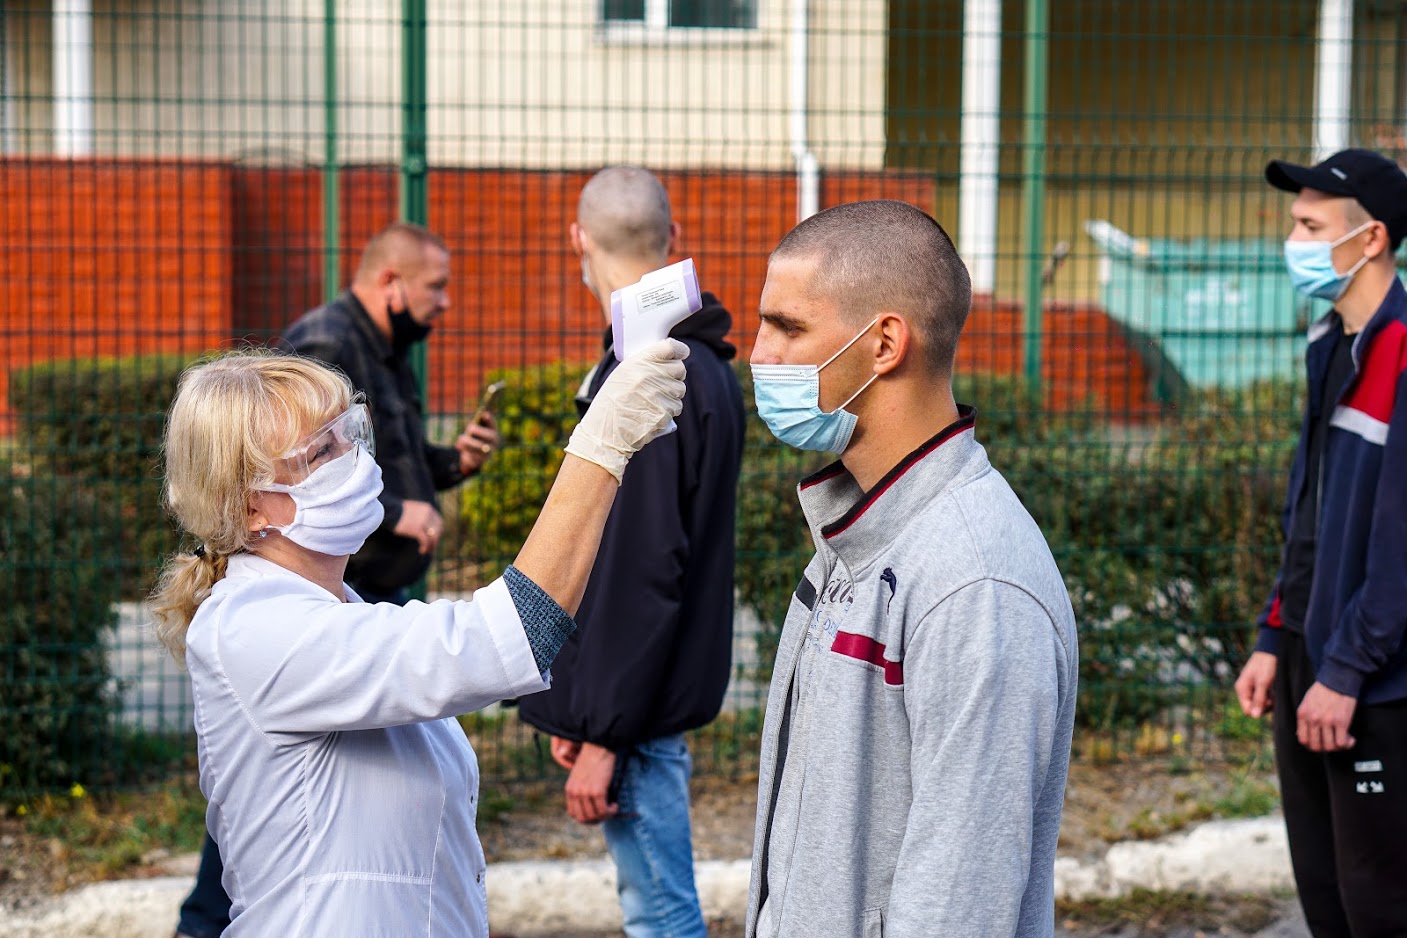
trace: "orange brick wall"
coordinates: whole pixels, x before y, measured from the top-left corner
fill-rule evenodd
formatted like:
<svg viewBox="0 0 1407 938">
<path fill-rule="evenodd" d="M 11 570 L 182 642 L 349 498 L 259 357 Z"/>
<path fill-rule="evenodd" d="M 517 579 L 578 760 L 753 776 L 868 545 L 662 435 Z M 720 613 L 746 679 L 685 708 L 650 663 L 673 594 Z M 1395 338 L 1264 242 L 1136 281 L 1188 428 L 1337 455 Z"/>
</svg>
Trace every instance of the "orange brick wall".
<svg viewBox="0 0 1407 938">
<path fill-rule="evenodd" d="M 1138 421 L 1156 416 L 1160 408 L 1151 395 L 1151 382 L 1146 367 L 1121 328 L 1101 308 L 1052 304 L 1043 311 L 1042 381 L 1048 404 L 1057 409 L 1095 409 L 1115 419 Z M 956 364 L 959 373 L 1013 375 L 1024 372 L 1024 320 L 1022 308 L 1013 303 L 995 301 L 990 297 L 977 297 L 961 340 Z"/>
<path fill-rule="evenodd" d="M 112 162 L 50 160 L 7 160 L 0 163 L 0 370 L 7 376 L 11 369 L 54 358 L 128 355 L 144 352 L 197 351 L 219 343 L 228 335 L 231 309 L 230 169 L 220 164 L 160 161 Z M 0 387 L 0 417 L 8 416 L 7 380 Z"/>
<path fill-rule="evenodd" d="M 315 169 L 262 168 L 209 163 L 58 161 L 0 162 L 4 209 L 0 367 L 7 369 L 45 358 L 161 351 L 197 351 L 246 338 L 263 341 L 322 299 L 322 178 Z M 596 358 L 604 321 L 583 285 L 566 233 L 587 173 L 440 169 L 430 173 L 430 224 L 454 249 L 453 308 L 430 344 L 431 410 L 455 412 L 471 406 L 489 369 Z M 682 231 L 681 255 L 695 258 L 702 284 L 734 312 L 743 356 L 749 351 L 768 254 L 795 221 L 796 181 L 791 173 L 663 173 Z M 1118 327 L 1096 308 L 1048 308 L 1043 376 L 1057 406 L 1095 406 L 1135 418 L 1149 413 L 1147 374 Z M 391 167 L 346 167 L 340 175 L 341 272 L 345 284 L 368 236 L 398 215 L 398 175 Z M 1017 306 L 979 298 L 960 350 L 960 369 L 1007 374 L 1021 369 L 1021 316 Z M 823 177 L 821 206 L 872 197 L 902 198 L 932 211 L 935 183 L 924 175 L 850 173 Z"/>
<path fill-rule="evenodd" d="M 233 336 L 262 341 L 282 328 L 290 310 L 305 310 L 320 303 L 323 294 L 322 181 L 319 173 L 306 169 L 258 168 L 236 168 L 232 173 L 232 229 L 231 246 L 233 307 L 231 329 Z"/>
<path fill-rule="evenodd" d="M 521 367 L 553 360 L 592 360 L 599 354 L 604 317 L 580 281 L 580 266 L 570 249 L 568 235 L 579 191 L 591 174 L 578 172 L 461 171 L 433 171 L 430 182 L 430 225 L 455 248 L 455 290 L 459 307 L 431 346 L 431 398 L 436 409 L 460 409 L 475 397 L 486 370 L 503 365 Z M 796 221 L 796 177 L 789 173 L 723 173 L 707 172 L 661 172 L 682 231 L 678 256 L 694 258 L 703 288 L 712 291 L 733 312 L 742 356 L 748 354 L 769 253 Z M 932 183 L 926 176 L 838 174 L 826 178 L 822 190 L 822 205 L 874 197 L 904 198 L 931 209 Z"/>
</svg>

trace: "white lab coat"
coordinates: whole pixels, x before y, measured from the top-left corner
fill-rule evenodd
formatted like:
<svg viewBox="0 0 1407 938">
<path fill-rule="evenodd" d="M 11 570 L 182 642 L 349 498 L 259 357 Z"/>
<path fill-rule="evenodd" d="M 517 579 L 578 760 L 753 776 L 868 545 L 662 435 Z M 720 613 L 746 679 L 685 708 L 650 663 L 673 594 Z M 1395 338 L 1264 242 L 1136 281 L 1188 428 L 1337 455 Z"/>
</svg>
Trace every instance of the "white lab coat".
<svg viewBox="0 0 1407 938">
<path fill-rule="evenodd" d="M 202 790 L 210 802 L 206 821 L 221 850 L 234 921 L 226 936 L 427 936 L 487 936 L 484 857 L 475 829 L 478 781 L 477 759 L 453 717 L 508 697 L 546 690 L 510 593 L 501 578 L 463 602 L 388 604 L 345 603 L 306 579 L 252 554 L 230 557 L 228 572 L 197 612 L 187 635 Z"/>
</svg>

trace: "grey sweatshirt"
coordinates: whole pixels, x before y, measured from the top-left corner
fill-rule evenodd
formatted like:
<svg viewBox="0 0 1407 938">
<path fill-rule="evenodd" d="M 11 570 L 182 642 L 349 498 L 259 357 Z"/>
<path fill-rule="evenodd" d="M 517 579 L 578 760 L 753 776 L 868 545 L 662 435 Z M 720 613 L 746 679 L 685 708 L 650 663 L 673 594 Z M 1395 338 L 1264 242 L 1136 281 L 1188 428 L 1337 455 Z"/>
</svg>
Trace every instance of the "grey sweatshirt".
<svg viewBox="0 0 1407 938">
<path fill-rule="evenodd" d="M 974 411 L 963 407 L 960 419 L 906 459 L 867 494 L 839 463 L 802 482 L 799 495 L 818 548 L 791 603 L 778 650 L 765 721 L 747 932 L 748 938 L 859 936 L 1050 936 L 1053 932 L 1053 870 L 1068 764 L 1076 696 L 1077 652 L 1073 613 L 1063 582 L 1041 532 L 974 438 Z"/>
</svg>

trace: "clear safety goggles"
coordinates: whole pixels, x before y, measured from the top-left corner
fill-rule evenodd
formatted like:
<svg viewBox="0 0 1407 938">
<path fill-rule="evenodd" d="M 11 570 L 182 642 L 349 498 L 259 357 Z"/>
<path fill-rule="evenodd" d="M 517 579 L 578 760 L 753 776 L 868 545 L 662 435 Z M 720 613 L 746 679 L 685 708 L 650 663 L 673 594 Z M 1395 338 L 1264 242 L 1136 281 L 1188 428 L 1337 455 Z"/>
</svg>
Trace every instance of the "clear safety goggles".
<svg viewBox="0 0 1407 938">
<path fill-rule="evenodd" d="M 357 403 L 322 427 L 298 441 L 290 450 L 276 458 L 274 465 L 276 479 L 283 484 L 299 484 L 315 471 L 350 453 L 364 453 L 369 457 L 374 457 L 375 450 L 374 437 L 369 412 L 365 404 Z M 349 477 L 355 468 L 359 454 L 342 462 L 345 477 Z M 345 479 L 329 480 L 329 484 L 337 484 Z"/>
</svg>

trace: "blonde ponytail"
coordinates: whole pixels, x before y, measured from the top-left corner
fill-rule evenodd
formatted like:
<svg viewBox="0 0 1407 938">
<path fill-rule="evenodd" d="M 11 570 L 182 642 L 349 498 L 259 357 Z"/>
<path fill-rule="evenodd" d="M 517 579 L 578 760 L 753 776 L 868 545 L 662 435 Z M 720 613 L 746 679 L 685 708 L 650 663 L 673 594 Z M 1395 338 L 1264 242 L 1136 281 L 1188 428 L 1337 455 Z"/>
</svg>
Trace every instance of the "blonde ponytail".
<svg viewBox="0 0 1407 938">
<path fill-rule="evenodd" d="M 229 556 L 206 551 L 202 548 L 195 552 L 183 552 L 172 555 L 167 561 L 150 599 L 157 638 L 179 664 L 185 664 L 186 633 L 199 605 L 208 598 L 215 584 L 225 576 Z"/>
</svg>

